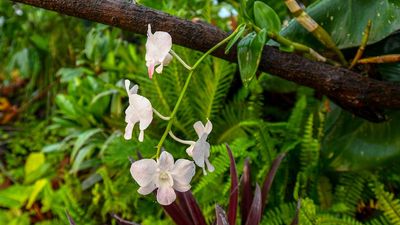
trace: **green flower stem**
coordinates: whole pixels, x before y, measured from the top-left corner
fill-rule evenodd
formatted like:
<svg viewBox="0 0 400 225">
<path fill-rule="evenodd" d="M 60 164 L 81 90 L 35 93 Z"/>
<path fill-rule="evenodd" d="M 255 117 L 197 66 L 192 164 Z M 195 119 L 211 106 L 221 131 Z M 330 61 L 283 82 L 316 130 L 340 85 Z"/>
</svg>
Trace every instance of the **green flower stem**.
<svg viewBox="0 0 400 225">
<path fill-rule="evenodd" d="M 197 142 L 187 140 L 183 140 L 175 136 L 172 131 L 169 131 L 169 135 L 176 141 L 183 144 L 190 145 L 194 144 Z"/>
<path fill-rule="evenodd" d="M 182 101 L 184 94 L 185 94 L 188 87 L 194 71 L 201 62 L 209 55 L 214 51 L 226 43 L 236 35 L 238 31 L 238 29 L 235 30 L 235 31 L 231 33 L 228 37 L 224 39 L 209 50 L 198 59 L 191 69 L 188 76 L 186 80 L 183 88 L 178 99 L 174 108 L 170 116 L 170 119 L 164 132 L 157 146 L 157 149 L 156 158 L 159 158 L 161 151 L 162 146 L 168 134 L 171 129 L 176 114 Z"/>
<path fill-rule="evenodd" d="M 153 107 L 153 112 L 159 117 L 164 120 L 170 120 L 170 117 L 163 116 L 163 115 L 154 108 Z"/>
<path fill-rule="evenodd" d="M 189 70 L 193 70 L 194 69 L 185 62 L 184 61 L 180 56 L 171 49 L 170 52 L 185 68 Z"/>
</svg>

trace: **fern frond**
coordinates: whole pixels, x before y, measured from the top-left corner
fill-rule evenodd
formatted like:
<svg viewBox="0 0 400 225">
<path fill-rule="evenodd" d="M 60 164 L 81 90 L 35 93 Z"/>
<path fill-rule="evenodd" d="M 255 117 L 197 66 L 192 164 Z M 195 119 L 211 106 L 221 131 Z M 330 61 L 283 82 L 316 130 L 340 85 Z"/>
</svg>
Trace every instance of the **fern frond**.
<svg viewBox="0 0 400 225">
<path fill-rule="evenodd" d="M 378 208 L 380 208 L 383 212 L 386 218 L 394 225 L 399 225 L 400 223 L 400 200 L 395 198 L 394 194 L 389 192 L 384 191 L 384 185 L 375 180 L 376 181 L 372 184 L 372 188 L 378 200 Z"/>
<path fill-rule="evenodd" d="M 205 189 L 212 183 L 217 183 L 216 181 L 223 178 L 222 174 L 224 174 L 228 171 L 230 162 L 229 157 L 226 151 L 226 145 L 216 145 L 211 148 L 212 155 L 216 155 L 218 156 L 211 161 L 215 168 L 215 171 L 207 175 L 202 177 L 193 190 L 194 195 L 195 194 Z M 242 139 L 237 139 L 231 144 L 231 148 L 236 159 L 237 158 L 247 155 L 247 149 L 254 145 L 254 142 L 246 138 L 240 138 Z"/>
<path fill-rule="evenodd" d="M 196 114 L 200 119 L 204 119 L 208 118 L 213 119 L 219 113 L 222 108 L 224 100 L 225 100 L 233 79 L 234 74 L 236 69 L 235 65 L 219 59 L 213 59 L 205 65 L 201 67 L 199 72 L 196 73 L 192 81 L 193 89 L 189 90 L 190 94 L 191 101 L 196 109 Z"/>
<path fill-rule="evenodd" d="M 316 206 L 312 200 L 308 198 L 306 198 L 301 201 L 301 206 L 299 216 L 299 224 L 306 225 L 315 225 L 319 224 L 318 222 L 318 218 L 316 212 Z"/>
<path fill-rule="evenodd" d="M 318 215 L 317 222 L 318 225 L 362 225 L 362 223 L 350 217 L 346 217 L 340 218 L 336 216 L 327 214 L 321 214 L 323 215 Z"/>
<path fill-rule="evenodd" d="M 270 165 L 275 158 L 277 154 L 275 146 L 277 144 L 275 139 L 272 138 L 269 132 L 269 129 L 267 125 L 263 123 L 263 124 L 260 125 L 258 132 L 254 134 L 255 138 L 257 142 L 256 146 L 258 151 L 261 153 L 262 160 L 264 164 Z"/>
<path fill-rule="evenodd" d="M 314 132 L 313 125 L 314 127 L 314 118 L 312 114 L 308 117 L 308 119 L 305 126 L 304 134 L 302 140 L 300 157 L 301 171 L 306 171 L 314 169 L 317 166 L 319 158 L 320 150 L 320 144 L 317 139 L 315 139 L 313 134 Z"/>
<path fill-rule="evenodd" d="M 391 223 L 387 220 L 385 216 L 381 215 L 383 216 L 380 216 L 371 220 L 366 223 L 368 225 L 391 225 Z"/>
<path fill-rule="evenodd" d="M 261 223 L 261 225 L 283 225 L 290 224 L 293 219 L 295 215 L 296 208 L 296 204 L 294 203 L 285 203 L 271 209 L 267 209 L 267 211 L 263 217 Z"/>
<path fill-rule="evenodd" d="M 343 212 L 347 215 L 353 217 L 356 212 L 357 205 L 362 198 L 362 195 L 366 181 L 365 177 L 363 173 L 345 173 L 340 176 L 339 181 L 339 185 L 335 188 L 335 203 L 340 203 L 345 205 L 347 209 Z"/>
<path fill-rule="evenodd" d="M 293 109 L 288 121 L 287 127 L 288 131 L 292 133 L 294 135 L 292 136 L 296 136 L 300 133 L 303 121 L 304 121 L 305 110 L 307 105 L 306 96 L 303 95 L 298 99 L 294 108 Z"/>
</svg>

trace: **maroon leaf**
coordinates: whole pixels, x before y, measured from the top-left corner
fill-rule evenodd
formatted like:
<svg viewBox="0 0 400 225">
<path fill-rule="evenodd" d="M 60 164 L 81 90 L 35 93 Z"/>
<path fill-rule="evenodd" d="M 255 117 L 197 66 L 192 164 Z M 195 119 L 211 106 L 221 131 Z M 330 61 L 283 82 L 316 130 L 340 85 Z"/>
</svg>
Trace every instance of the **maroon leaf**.
<svg viewBox="0 0 400 225">
<path fill-rule="evenodd" d="M 246 221 L 246 225 L 257 225 L 260 223 L 261 219 L 262 205 L 261 196 L 261 192 L 260 188 L 258 184 L 256 184 L 256 188 L 252 204 Z"/>
<path fill-rule="evenodd" d="M 271 188 L 274 178 L 279 167 L 283 159 L 286 155 L 286 153 L 280 153 L 275 159 L 273 162 L 271 167 L 270 170 L 265 178 L 262 190 L 262 202 L 263 210 L 266 204 L 267 204 L 269 192 Z"/>
<path fill-rule="evenodd" d="M 251 174 L 249 162 L 249 158 L 247 158 L 244 163 L 244 167 L 243 172 L 242 179 L 241 179 L 243 183 L 242 188 L 241 209 L 241 214 L 242 218 L 243 218 L 247 218 L 250 208 L 252 200 L 251 180 Z M 243 219 L 242 222 L 243 225 L 247 222 Z"/>
<path fill-rule="evenodd" d="M 177 191 L 175 192 L 177 196 L 177 201 L 175 201 L 180 203 L 178 203 L 180 207 L 180 208 L 185 215 L 186 215 L 187 219 L 191 221 L 191 225 L 192 224 L 194 223 L 192 218 L 188 204 L 186 204 L 185 197 L 184 197 L 182 192 L 179 192 Z"/>
<path fill-rule="evenodd" d="M 185 225 L 192 224 L 192 222 L 189 218 L 184 211 L 176 201 L 169 205 L 163 205 L 164 210 L 172 219 L 177 225 Z"/>
<path fill-rule="evenodd" d="M 76 225 L 76 224 L 68 212 L 68 210 L 66 210 L 66 215 L 70 224 L 71 225 Z"/>
<path fill-rule="evenodd" d="M 230 170 L 231 182 L 230 197 L 228 209 L 228 220 L 229 224 L 234 225 L 236 224 L 236 219 L 238 202 L 239 192 L 238 178 L 237 174 L 236 165 L 232 152 L 228 144 L 226 144 L 226 147 L 229 155 L 230 161 Z"/>
<path fill-rule="evenodd" d="M 216 225 L 229 225 L 225 211 L 217 204 L 215 208 L 216 212 Z"/>
<path fill-rule="evenodd" d="M 181 193 L 177 192 L 180 200 L 183 207 L 191 217 L 194 225 L 206 225 L 206 222 L 201 210 L 196 201 L 194 197 L 191 192 L 191 191 Z"/>
<path fill-rule="evenodd" d="M 137 223 L 128 221 L 121 218 L 115 214 L 113 213 L 111 213 L 111 216 L 116 220 L 119 225 L 140 225 Z"/>
<path fill-rule="evenodd" d="M 292 221 L 290 225 L 297 225 L 299 222 L 299 214 L 301 206 L 301 199 L 299 199 L 297 203 L 296 211 L 295 216 Z"/>
</svg>

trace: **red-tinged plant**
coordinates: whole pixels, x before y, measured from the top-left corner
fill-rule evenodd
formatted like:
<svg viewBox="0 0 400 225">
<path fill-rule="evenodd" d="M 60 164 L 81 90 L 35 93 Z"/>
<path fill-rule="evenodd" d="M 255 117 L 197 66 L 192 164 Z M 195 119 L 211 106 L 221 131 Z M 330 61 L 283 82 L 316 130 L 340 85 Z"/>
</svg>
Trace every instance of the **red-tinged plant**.
<svg viewBox="0 0 400 225">
<path fill-rule="evenodd" d="M 230 161 L 230 169 L 231 183 L 229 201 L 226 214 L 222 207 L 217 204 L 215 208 L 216 214 L 216 218 L 213 224 L 220 225 L 235 225 L 237 220 L 238 203 L 239 197 L 239 192 L 241 192 L 241 206 L 240 210 L 241 224 L 244 225 L 256 225 L 260 224 L 262 214 L 268 201 L 268 195 L 272 185 L 273 180 L 280 165 L 286 154 L 286 153 L 279 154 L 273 162 L 271 167 L 264 180 L 262 188 L 257 184 L 256 185 L 254 193 L 252 193 L 251 180 L 251 172 L 248 158 L 245 162 L 241 182 L 242 188 L 239 187 L 239 181 L 234 158 L 230 148 L 227 144 L 226 146 Z M 169 205 L 162 205 L 163 209 L 177 225 L 207 225 L 206 220 L 198 204 L 191 191 L 185 192 L 176 192 L 177 196 L 176 201 Z M 126 221 L 114 215 L 111 216 L 116 219 L 118 224 L 137 224 L 135 223 Z M 300 200 L 298 204 L 295 217 L 290 225 L 294 225 L 298 224 L 298 213 L 300 206 Z M 71 217 L 66 213 L 71 225 L 75 224 L 74 223 Z"/>
</svg>

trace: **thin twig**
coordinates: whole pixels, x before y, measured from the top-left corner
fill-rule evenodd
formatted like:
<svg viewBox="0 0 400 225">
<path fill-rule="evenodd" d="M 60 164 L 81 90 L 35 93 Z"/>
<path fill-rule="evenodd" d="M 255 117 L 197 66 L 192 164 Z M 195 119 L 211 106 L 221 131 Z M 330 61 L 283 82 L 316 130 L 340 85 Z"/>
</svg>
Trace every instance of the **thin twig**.
<svg viewBox="0 0 400 225">
<path fill-rule="evenodd" d="M 358 60 L 357 63 L 362 64 L 374 64 L 389 63 L 393 63 L 400 62 L 400 54 L 392 54 L 388 55 L 385 55 L 373 57 L 365 58 Z"/>
<path fill-rule="evenodd" d="M 356 65 L 358 61 L 362 56 L 363 54 L 368 41 L 369 35 L 371 28 L 372 24 L 371 20 L 369 20 L 367 25 L 364 31 L 360 46 L 354 58 L 349 67 L 349 69 L 351 69 Z"/>
</svg>

